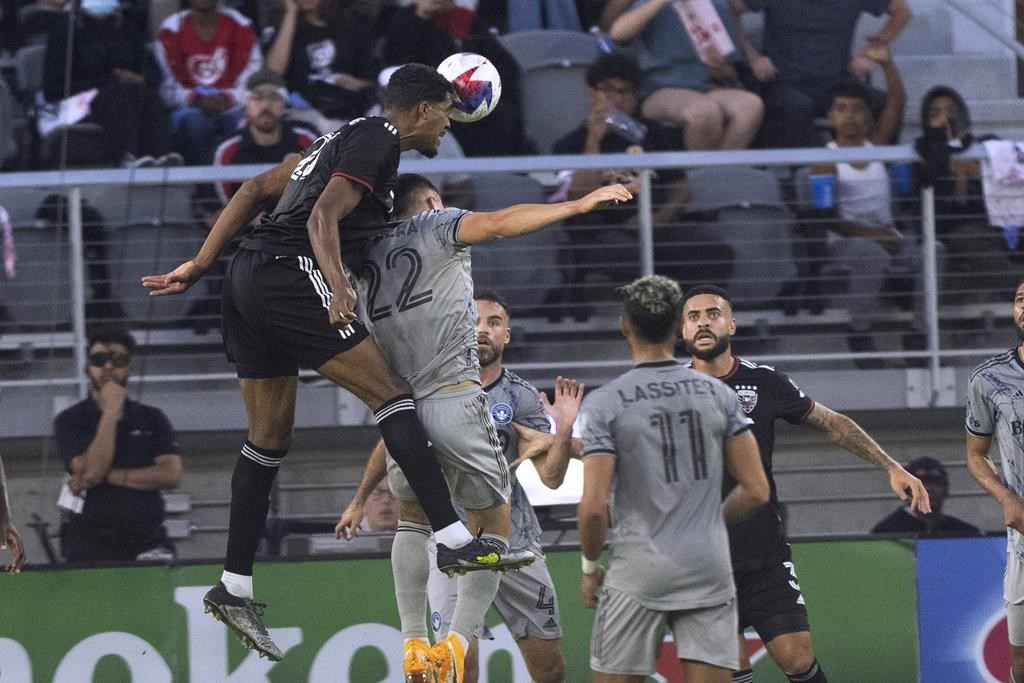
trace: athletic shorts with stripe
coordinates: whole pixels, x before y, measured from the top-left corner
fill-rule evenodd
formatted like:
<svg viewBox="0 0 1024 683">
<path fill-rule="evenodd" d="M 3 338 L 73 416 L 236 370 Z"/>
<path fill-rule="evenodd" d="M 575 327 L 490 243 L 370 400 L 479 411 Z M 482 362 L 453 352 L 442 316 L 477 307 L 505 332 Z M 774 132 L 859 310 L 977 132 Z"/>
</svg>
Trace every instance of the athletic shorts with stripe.
<svg viewBox="0 0 1024 683">
<path fill-rule="evenodd" d="M 754 561 L 734 564 L 733 569 L 736 587 L 740 631 L 751 625 L 766 643 L 783 634 L 810 630 L 806 605 L 800 589 L 789 544 L 780 544 L 771 555 Z"/>
<path fill-rule="evenodd" d="M 493 605 L 514 640 L 518 641 L 528 635 L 543 640 L 559 639 L 562 634 L 558 604 L 553 581 L 548 570 L 544 556 L 540 555 L 534 563 L 518 571 L 502 574 Z M 458 577 L 449 577 L 435 567 L 436 546 L 432 541 L 430 545 L 431 568 L 428 580 L 428 594 L 431 626 L 435 639 L 443 638 L 449 630 L 457 598 Z M 478 638 L 494 639 L 488 628 L 482 625 L 476 632 Z"/>
<path fill-rule="evenodd" d="M 646 676 L 653 674 L 665 635 L 671 633 L 680 659 L 692 660 L 731 670 L 738 670 L 737 615 L 735 601 L 731 600 L 725 604 L 686 610 L 665 611 L 649 609 L 624 592 L 606 586 L 599 598 L 592 631 L 590 663 L 592 670 L 610 674 Z"/>
<path fill-rule="evenodd" d="M 417 414 L 425 429 L 446 477 L 455 502 L 467 510 L 488 510 L 509 501 L 511 490 L 510 473 L 491 417 L 487 395 L 479 385 L 448 392 L 438 391 L 416 401 Z M 400 467 L 388 456 L 388 480 L 391 491 L 400 500 L 412 502 L 417 500 Z"/>
<path fill-rule="evenodd" d="M 229 264 L 222 293 L 223 340 L 228 360 L 235 364 L 239 378 L 264 378 L 296 375 L 299 368 L 317 369 L 333 357 L 354 347 L 369 335 L 363 323 L 356 322 L 341 330 L 329 325 L 328 309 L 331 293 L 314 261 L 306 256 L 282 256 L 240 248 Z"/>
</svg>

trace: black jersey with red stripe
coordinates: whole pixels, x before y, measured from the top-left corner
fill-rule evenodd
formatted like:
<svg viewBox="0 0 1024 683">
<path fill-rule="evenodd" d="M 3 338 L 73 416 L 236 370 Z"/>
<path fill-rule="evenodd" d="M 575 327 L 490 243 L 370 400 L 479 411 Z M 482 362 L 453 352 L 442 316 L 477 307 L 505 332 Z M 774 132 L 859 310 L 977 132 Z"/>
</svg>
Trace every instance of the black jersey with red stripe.
<svg viewBox="0 0 1024 683">
<path fill-rule="evenodd" d="M 275 254 L 314 257 L 306 226 L 314 205 L 333 176 L 344 177 L 365 191 L 361 201 L 339 224 L 343 254 L 350 254 L 350 248 L 363 241 L 368 233 L 377 231 L 389 221 L 392 213 L 400 151 L 399 131 L 383 117 L 368 117 L 354 120 L 319 138 L 306 150 L 276 206 L 240 243 L 243 248 Z"/>
<path fill-rule="evenodd" d="M 785 541 L 780 515 L 775 481 L 772 472 L 772 463 L 775 435 L 775 420 L 781 418 L 794 425 L 801 422 L 813 411 L 814 401 L 803 393 L 788 376 L 771 366 L 735 358 L 731 370 L 724 376 L 718 378 L 735 390 L 744 411 L 754 422 L 752 429 L 758 445 L 763 465 L 771 487 L 771 498 L 769 503 L 744 522 L 730 528 L 730 541 L 733 563 L 755 560 L 766 556 Z M 736 481 L 727 470 L 723 477 L 723 497 L 736 486 Z"/>
</svg>

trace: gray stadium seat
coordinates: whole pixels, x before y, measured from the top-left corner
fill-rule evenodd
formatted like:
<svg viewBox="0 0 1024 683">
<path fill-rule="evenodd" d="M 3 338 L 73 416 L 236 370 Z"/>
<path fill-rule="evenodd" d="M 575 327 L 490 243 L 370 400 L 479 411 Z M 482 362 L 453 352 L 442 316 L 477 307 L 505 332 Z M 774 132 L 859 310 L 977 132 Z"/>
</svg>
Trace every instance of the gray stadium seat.
<svg viewBox="0 0 1024 683">
<path fill-rule="evenodd" d="M 559 226 L 553 226 L 542 231 L 518 238 L 498 241 L 474 247 L 472 251 L 473 279 L 477 288 L 493 288 L 504 295 L 514 309 L 522 310 L 540 307 L 548 293 L 562 285 L 563 279 L 558 269 L 558 255 L 563 236 Z M 527 176 L 505 173 L 483 173 L 473 176 L 476 199 L 475 209 L 479 211 L 494 211 L 517 203 L 543 203 L 547 200 L 545 190 L 538 182 Z"/>
<path fill-rule="evenodd" d="M 937 3 L 925 8 L 915 5 L 913 18 L 892 43 L 893 53 L 897 55 L 948 55 L 953 53 L 953 22 L 949 9 Z M 866 13 L 859 18 L 852 49 L 859 50 L 865 43 L 867 37 L 878 33 L 885 21 L 885 17 L 875 17 Z"/>
<path fill-rule="evenodd" d="M 70 250 L 66 231 L 49 224 L 19 223 L 12 221 L 17 260 L 15 278 L 7 279 L 0 268 L 3 285 L 0 300 L 8 318 L 1 326 L 8 332 L 49 330 L 69 326 L 71 318 L 71 307 L 69 267 Z"/>
<path fill-rule="evenodd" d="M 687 177 L 692 199 L 688 209 L 693 212 L 714 213 L 714 220 L 706 226 L 707 232 L 732 247 L 735 253 L 733 273 L 728 288 L 738 304 L 749 306 L 765 305 L 773 301 L 786 283 L 798 275 L 792 249 L 792 215 L 782 200 L 777 178 L 771 172 L 749 168 L 729 167 L 710 167 L 690 170 Z"/>
<path fill-rule="evenodd" d="M 588 115 L 588 107 L 585 78 L 586 65 L 554 63 L 524 71 L 521 80 L 521 102 L 524 120 L 524 130 L 527 137 L 533 140 L 539 153 L 548 155 L 556 141 L 583 123 Z"/>
<path fill-rule="evenodd" d="M 513 33 L 499 36 L 500 42 L 516 60 L 523 72 L 539 66 L 546 66 L 559 63 L 570 64 L 592 64 L 598 57 L 601 51 L 594 35 L 587 33 L 559 30 L 544 30 Z"/>
<path fill-rule="evenodd" d="M 15 121 L 15 103 L 9 87 L 4 79 L 0 78 L 0 168 L 7 161 L 17 156 L 18 146 L 14 135 Z"/>
</svg>

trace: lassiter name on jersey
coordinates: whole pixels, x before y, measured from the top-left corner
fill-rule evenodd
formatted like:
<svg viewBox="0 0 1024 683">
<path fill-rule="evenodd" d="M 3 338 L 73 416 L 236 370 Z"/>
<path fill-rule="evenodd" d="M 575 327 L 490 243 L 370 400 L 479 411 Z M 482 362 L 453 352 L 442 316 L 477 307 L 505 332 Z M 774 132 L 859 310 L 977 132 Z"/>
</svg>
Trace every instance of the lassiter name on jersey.
<svg viewBox="0 0 1024 683">
<path fill-rule="evenodd" d="M 241 242 L 243 248 L 279 255 L 314 257 L 307 232 L 307 220 L 316 202 L 333 176 L 341 176 L 366 189 L 360 202 L 340 223 L 342 252 L 347 256 L 357 249 L 369 230 L 377 231 L 391 219 L 400 151 L 399 132 L 383 117 L 356 119 L 317 139 L 307 150 L 292 174 L 289 183 L 274 209 Z"/>
<path fill-rule="evenodd" d="M 590 394 L 584 401 L 581 415 L 584 458 L 610 454 L 615 457 L 615 482 L 609 507 L 612 515 L 612 546 L 606 585 L 627 594 L 648 609 L 665 610 L 695 609 L 725 604 L 735 596 L 728 550 L 728 537 L 721 511 L 724 442 L 751 427 L 733 391 L 720 381 L 671 361 L 642 364 Z M 664 395 L 651 399 L 655 388 Z"/>
<path fill-rule="evenodd" d="M 815 402 L 805 395 L 787 375 L 770 366 L 735 358 L 732 369 L 720 379 L 733 388 L 744 411 L 753 421 L 753 430 L 771 489 L 770 503 L 743 522 L 730 528 L 730 544 L 733 564 L 739 564 L 745 561 L 757 561 L 769 555 L 785 543 L 772 467 L 776 419 L 781 418 L 792 424 L 799 424 L 810 414 Z M 736 486 L 736 480 L 726 470 L 723 482 L 723 496 Z"/>
</svg>

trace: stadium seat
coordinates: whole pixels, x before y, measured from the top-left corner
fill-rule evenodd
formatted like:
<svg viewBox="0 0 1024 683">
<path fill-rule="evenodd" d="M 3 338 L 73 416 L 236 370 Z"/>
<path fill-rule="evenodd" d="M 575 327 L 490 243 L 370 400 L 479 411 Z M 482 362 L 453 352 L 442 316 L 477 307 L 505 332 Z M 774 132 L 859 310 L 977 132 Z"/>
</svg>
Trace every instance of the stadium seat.
<svg viewBox="0 0 1024 683">
<path fill-rule="evenodd" d="M 569 64 L 591 64 L 599 57 L 600 50 L 597 40 L 592 34 L 579 32 L 556 30 L 542 30 L 507 34 L 499 37 L 500 42 L 516 60 L 523 72 L 536 67 L 560 63 Z"/>
<path fill-rule="evenodd" d="M 185 319 L 194 302 L 206 296 L 206 287 L 200 286 L 190 289 L 184 295 L 157 300 L 149 297 L 140 282 L 143 275 L 165 272 L 194 256 L 202 242 L 203 236 L 191 214 L 189 189 L 181 187 L 136 186 L 118 196 L 97 198 L 97 204 L 105 218 L 109 242 L 108 251 L 112 298 L 120 304 L 128 321 L 138 324 L 172 323 Z"/>
<path fill-rule="evenodd" d="M 558 267 L 558 255 L 563 236 L 559 227 L 553 227 L 519 238 L 497 241 L 475 247 L 472 252 L 473 278 L 477 288 L 491 288 L 501 292 L 513 308 L 520 311 L 539 308 L 548 294 L 562 285 L 563 279 Z M 530 177 L 511 173 L 481 173 L 474 176 L 476 200 L 475 209 L 481 211 L 498 210 L 517 203 L 544 203 L 547 195 L 542 185 Z"/>
<path fill-rule="evenodd" d="M 21 331 L 29 332 L 62 329 L 70 325 L 71 315 L 70 279 L 69 274 L 70 248 L 66 230 L 47 223 L 12 221 L 17 260 L 15 277 L 7 280 L 4 275 L 0 301 L 7 318 L 2 327 L 8 332 Z M 14 202 L 8 203 L 16 191 L 4 190 L 4 206 L 9 208 Z"/>
<path fill-rule="evenodd" d="M 521 102 L 524 120 L 525 135 L 534 142 L 539 153 L 549 154 L 555 142 L 584 122 L 588 114 L 588 108 L 585 79 L 586 65 L 554 63 L 544 66 L 539 66 L 523 72 L 521 80 Z"/>
<path fill-rule="evenodd" d="M 18 27 L 21 34 L 23 45 L 45 45 L 53 28 L 63 22 L 68 20 L 68 12 L 61 8 L 39 3 L 33 3 L 21 7 L 18 11 Z"/>
<path fill-rule="evenodd" d="M 937 2 L 925 8 L 915 5 L 913 18 L 892 43 L 892 50 L 895 55 L 948 55 L 953 53 L 953 22 L 949 9 Z M 859 20 L 856 29 L 853 45 L 854 50 L 860 49 L 866 42 L 867 37 L 877 34 L 886 20 L 884 16 L 876 17 L 864 12 Z"/>
<path fill-rule="evenodd" d="M 687 211 L 711 217 L 706 227 L 708 232 L 733 248 L 735 255 L 733 274 L 727 287 L 740 306 L 762 306 L 773 302 L 786 284 L 796 278 L 797 270 L 793 255 L 792 215 L 782 199 L 777 177 L 769 171 L 738 167 L 710 167 L 690 170 L 687 177 L 692 199 Z"/>
<path fill-rule="evenodd" d="M 40 139 L 39 161 L 45 167 L 76 166 L 99 165 L 110 161 L 111 154 L 106 134 L 100 126 L 92 123 L 80 123 L 67 126 L 61 126 Z M 35 101 L 36 95 L 43 85 L 46 44 L 36 44 L 21 48 L 15 55 L 15 70 L 17 78 L 19 94 L 24 104 L 31 106 Z M 67 157 L 62 162 L 65 149 Z M 67 144 L 63 143 L 66 134 Z M 36 123 L 33 117 L 33 128 Z"/>
<path fill-rule="evenodd" d="M 0 77 L 0 168 L 8 161 L 18 155 L 18 147 L 14 134 L 15 124 L 15 102 L 6 81 Z"/>
</svg>

